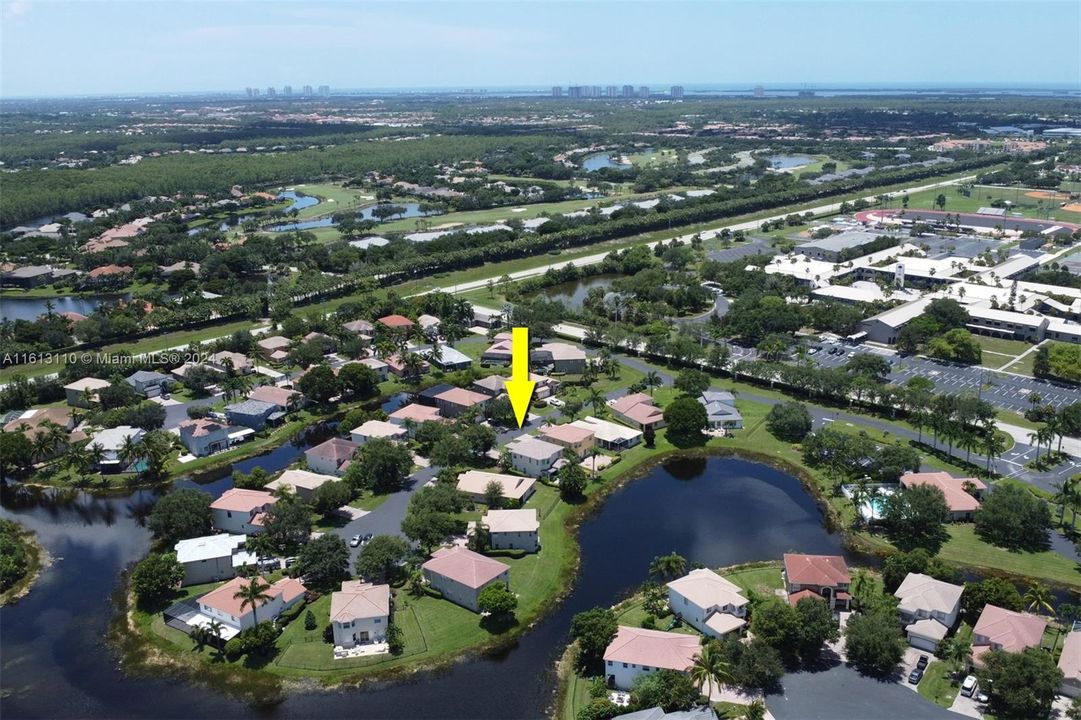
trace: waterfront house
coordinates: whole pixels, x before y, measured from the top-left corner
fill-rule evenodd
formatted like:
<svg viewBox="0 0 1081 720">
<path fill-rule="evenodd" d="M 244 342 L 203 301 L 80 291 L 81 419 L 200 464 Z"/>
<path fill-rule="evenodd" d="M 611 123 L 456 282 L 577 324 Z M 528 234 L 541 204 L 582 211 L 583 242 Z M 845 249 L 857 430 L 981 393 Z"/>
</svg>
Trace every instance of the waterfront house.
<svg viewBox="0 0 1081 720">
<path fill-rule="evenodd" d="M 684 621 L 707 636 L 718 637 L 744 626 L 748 601 L 742 594 L 741 588 L 709 569 L 701 568 L 667 584 L 669 609 Z"/>
<path fill-rule="evenodd" d="M 510 566 L 472 551 L 462 545 L 436 550 L 430 559 L 421 566 L 422 574 L 432 588 L 442 593 L 444 598 L 474 612 L 479 612 L 478 598 L 482 590 L 491 584 L 500 583 L 509 588 L 509 578 Z"/>
<path fill-rule="evenodd" d="M 539 430 L 543 440 L 573 451 L 580 461 L 592 454 L 595 441 L 595 435 L 593 431 L 570 424 L 548 425 Z"/>
<path fill-rule="evenodd" d="M 368 420 L 360 426 L 350 431 L 351 441 L 361 446 L 373 439 L 386 439 L 394 441 L 405 441 L 408 437 L 408 431 L 402 426 L 392 422 L 377 420 Z"/>
<path fill-rule="evenodd" d="M 218 588 L 201 596 L 198 601 L 201 618 L 195 618 L 196 624 L 206 625 L 211 620 L 217 620 L 225 627 L 221 636 L 224 641 L 232 638 L 241 631 L 256 626 L 256 619 L 260 623 L 276 620 L 282 613 L 303 601 L 307 590 L 299 580 L 292 578 L 283 578 L 271 584 L 267 592 L 269 599 L 258 601 L 254 606 L 250 604 L 242 605 L 243 601 L 236 595 L 252 581 L 248 578 L 236 577 Z M 260 577 L 261 582 L 266 583 L 265 578 Z"/>
<path fill-rule="evenodd" d="M 93 377 L 85 377 L 64 386 L 67 405 L 78 407 L 87 408 L 91 405 L 98 402 L 98 391 L 111 386 L 111 382 Z"/>
<path fill-rule="evenodd" d="M 377 376 L 379 381 L 382 382 L 388 378 L 389 370 L 388 364 L 374 357 L 360 359 L 362 360 L 357 361 L 373 370 Z"/>
<path fill-rule="evenodd" d="M 942 491 L 954 521 L 970 520 L 979 508 L 982 495 L 987 486 L 977 478 L 955 478 L 945 472 L 906 473 L 900 478 L 901 488 L 908 489 L 921 485 L 930 485 Z"/>
<path fill-rule="evenodd" d="M 934 652 L 957 621 L 963 589 L 961 586 L 945 582 L 920 573 L 909 573 L 894 594 L 898 601 L 898 610 L 901 622 L 905 627 L 910 646 Z"/>
<path fill-rule="evenodd" d="M 823 598 L 829 603 L 831 608 L 848 610 L 851 598 L 850 591 L 851 578 L 844 557 L 838 556 L 795 554 L 785 554 L 783 558 L 784 564 L 783 574 L 790 603 L 794 605 L 803 597 L 816 596 Z"/>
<path fill-rule="evenodd" d="M 259 400 L 250 399 L 225 406 L 224 411 L 230 424 L 246 427 L 258 431 L 264 429 L 267 425 L 278 420 L 283 415 L 276 405 Z"/>
<path fill-rule="evenodd" d="M 475 407 L 481 410 L 490 402 L 491 398 L 484 394 L 461 388 L 453 387 L 435 396 L 436 405 L 443 416 L 449 418 L 454 418 L 470 409 Z"/>
<path fill-rule="evenodd" d="M 496 334 L 493 343 L 481 354 L 481 360 L 483 364 L 492 365 L 509 365 L 512 361 L 512 334 L 508 332 Z"/>
<path fill-rule="evenodd" d="M 425 347 L 417 349 L 419 354 L 432 364 L 447 372 L 468 369 L 472 364 L 472 360 L 469 356 L 457 349 L 445 344 L 437 345 L 438 350 L 434 347 Z"/>
<path fill-rule="evenodd" d="M 709 426 L 713 429 L 721 429 L 726 430 L 739 429 L 743 427 L 743 420 L 741 414 L 735 406 L 734 395 L 726 391 L 707 390 L 697 399 L 706 409 Z"/>
<path fill-rule="evenodd" d="M 390 620 L 391 593 L 389 585 L 383 584 L 377 585 L 357 580 L 342 581 L 340 591 L 332 592 L 331 599 L 330 618 L 335 648 L 347 649 L 360 645 L 385 642 Z"/>
<path fill-rule="evenodd" d="M 178 427 L 181 442 L 194 457 L 202 457 L 226 450 L 229 445 L 229 427 L 208 418 L 185 420 Z"/>
<path fill-rule="evenodd" d="M 278 478 L 266 484 L 265 489 L 272 492 L 287 488 L 303 501 L 310 502 L 318 488 L 327 482 L 336 481 L 340 478 L 334 476 L 316 473 L 300 469 L 287 469 Z"/>
<path fill-rule="evenodd" d="M 276 503 L 277 499 L 269 492 L 236 488 L 230 488 L 210 504 L 214 527 L 220 531 L 245 535 L 263 532 L 263 524 L 266 514 Z"/>
<path fill-rule="evenodd" d="M 181 586 L 195 585 L 224 580 L 235 577 L 239 568 L 246 565 L 255 566 L 258 561 L 257 555 L 245 550 L 246 536 L 223 533 L 181 540 L 174 547 L 178 562 L 185 571 Z"/>
<path fill-rule="evenodd" d="M 594 434 L 595 444 L 603 449 L 611 451 L 622 451 L 637 445 L 643 439 L 643 433 L 639 430 L 591 416 L 587 416 L 568 424 L 572 426 L 588 430 Z"/>
<path fill-rule="evenodd" d="M 536 508 L 525 509 L 489 510 L 480 521 L 488 529 L 492 550 L 515 549 L 527 552 L 536 552 L 539 548 L 539 523 Z"/>
<path fill-rule="evenodd" d="M 146 436 L 146 431 L 141 428 L 124 425 L 101 430 L 92 437 L 88 447 L 99 446 L 103 452 L 103 458 L 98 466 L 102 473 L 114 473 L 127 471 L 133 460 L 129 458 L 122 458 L 124 446 L 128 444 L 138 444 Z"/>
<path fill-rule="evenodd" d="M 606 685 L 626 692 L 632 688 L 637 677 L 664 669 L 685 673 L 689 671 L 700 651 L 700 644 L 698 635 L 651 630 L 620 625 L 613 639 L 606 648 L 603 658 L 605 665 Z"/>
<path fill-rule="evenodd" d="M 1027 648 L 1040 646 L 1047 624 L 1045 619 L 1032 614 L 1014 611 L 987 604 L 983 609 L 973 629 L 972 644 L 972 664 L 978 667 L 983 665 L 982 656 L 992 650 L 1001 650 L 1007 652 L 1020 652 Z"/>
<path fill-rule="evenodd" d="M 305 455 L 308 466 L 312 471 L 324 474 L 340 476 L 344 474 L 357 450 L 360 446 L 354 442 L 336 437 L 328 440 L 306 451 Z"/>
<path fill-rule="evenodd" d="M 405 427 L 411 436 L 415 430 L 416 426 L 428 421 L 444 422 L 447 420 L 439 412 L 438 408 L 416 403 L 411 403 L 401 407 L 388 415 L 389 422 Z"/>
<path fill-rule="evenodd" d="M 503 497 L 520 505 L 526 502 L 534 492 L 536 481 L 532 478 L 522 477 L 476 470 L 468 470 L 458 475 L 457 489 L 467 495 L 475 502 L 485 502 L 485 490 L 489 484 L 494 482 L 501 486 Z"/>
<path fill-rule="evenodd" d="M 286 413 L 296 410 L 303 405 L 304 397 L 300 392 L 272 385 L 262 385 L 253 389 L 248 395 L 248 399 L 268 403 L 275 406 L 277 410 Z"/>
<path fill-rule="evenodd" d="M 643 393 L 634 393 L 608 402 L 616 418 L 631 426 L 644 430 L 648 428 L 657 429 L 664 427 L 664 419 L 662 410 L 654 405 L 650 396 Z"/>
</svg>

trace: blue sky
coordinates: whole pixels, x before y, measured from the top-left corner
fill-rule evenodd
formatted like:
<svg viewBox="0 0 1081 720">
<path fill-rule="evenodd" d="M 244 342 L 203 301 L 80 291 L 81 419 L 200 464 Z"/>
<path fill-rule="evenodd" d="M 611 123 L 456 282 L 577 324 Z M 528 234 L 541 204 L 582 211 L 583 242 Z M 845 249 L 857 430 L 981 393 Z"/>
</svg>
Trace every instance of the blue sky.
<svg viewBox="0 0 1081 720">
<path fill-rule="evenodd" d="M 130 2 L 0 0 L 0 96 L 19 96 L 217 90 L 242 90 L 245 86 L 328 85 L 337 88 L 420 87 L 510 87 L 579 84 L 693 84 L 742 85 L 916 84 L 1081 85 L 1081 2 L 884 2 L 519 2 L 231 2 Z"/>
</svg>

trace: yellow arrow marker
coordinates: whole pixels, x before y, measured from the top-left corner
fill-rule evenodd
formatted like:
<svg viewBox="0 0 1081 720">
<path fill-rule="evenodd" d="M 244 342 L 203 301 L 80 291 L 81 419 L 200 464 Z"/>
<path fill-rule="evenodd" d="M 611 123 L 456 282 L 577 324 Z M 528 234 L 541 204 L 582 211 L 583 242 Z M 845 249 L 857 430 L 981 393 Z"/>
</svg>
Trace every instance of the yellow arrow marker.
<svg viewBox="0 0 1081 720">
<path fill-rule="evenodd" d="M 505 387 L 512 405 L 519 429 L 523 425 L 536 382 L 529 380 L 529 348 L 528 327 L 513 327 L 512 332 L 512 377 L 505 382 Z"/>
</svg>

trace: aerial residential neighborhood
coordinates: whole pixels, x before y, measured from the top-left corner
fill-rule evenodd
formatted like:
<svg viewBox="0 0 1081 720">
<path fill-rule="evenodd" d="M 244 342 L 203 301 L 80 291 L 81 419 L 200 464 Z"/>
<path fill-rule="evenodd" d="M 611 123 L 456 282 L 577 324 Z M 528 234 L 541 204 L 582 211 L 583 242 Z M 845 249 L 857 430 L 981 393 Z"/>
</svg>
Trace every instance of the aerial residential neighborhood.
<svg viewBox="0 0 1081 720">
<path fill-rule="evenodd" d="M 1079 720 L 1081 713 L 1081 85 L 1078 2 L 582 2 L 154 2 L 0 2 L 0 716 L 7 718 L 472 718 L 498 720 Z"/>
</svg>

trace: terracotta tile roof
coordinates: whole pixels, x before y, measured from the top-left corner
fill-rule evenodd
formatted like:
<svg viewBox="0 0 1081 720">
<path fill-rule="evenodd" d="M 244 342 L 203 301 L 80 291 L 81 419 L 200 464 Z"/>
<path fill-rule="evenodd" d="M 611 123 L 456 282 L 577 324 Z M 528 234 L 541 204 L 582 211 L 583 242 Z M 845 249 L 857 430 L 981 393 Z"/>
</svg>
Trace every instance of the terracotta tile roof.
<svg viewBox="0 0 1081 720">
<path fill-rule="evenodd" d="M 850 583 L 850 577 L 846 563 L 843 557 L 837 556 L 794 554 L 783 555 L 786 578 L 790 584 L 808 585 L 828 587 Z"/>
<path fill-rule="evenodd" d="M 436 396 L 437 400 L 468 408 L 485 402 L 489 400 L 489 396 L 480 393 L 461 388 L 453 388 Z"/>
<path fill-rule="evenodd" d="M 218 588 L 207 593 L 198 599 L 200 603 L 235 617 L 240 617 L 253 611 L 250 604 L 241 609 L 242 599 L 234 597 L 236 593 L 250 584 L 250 578 L 236 577 Z M 306 592 L 305 586 L 299 581 L 293 578 L 283 578 L 272 584 L 266 593 L 272 597 L 280 597 L 282 601 L 287 604 Z M 262 601 L 257 604 L 256 609 L 265 605 L 267 601 Z M 265 583 L 265 578 L 258 578 Z"/>
<path fill-rule="evenodd" d="M 811 598 L 825 601 L 825 598 L 812 590 L 808 589 L 804 589 L 790 594 L 788 597 L 788 601 L 791 606 L 795 607 L 799 601 L 805 598 Z"/>
<path fill-rule="evenodd" d="M 90 278 L 96 278 L 105 276 L 129 274 L 132 272 L 132 268 L 128 266 L 120 266 L 113 264 L 110 265 L 102 266 L 92 269 L 88 274 Z"/>
<path fill-rule="evenodd" d="M 981 481 L 975 478 L 955 478 L 945 472 L 929 472 L 927 473 L 910 473 L 902 476 L 900 480 L 903 487 L 909 488 L 921 485 L 930 485 L 938 488 L 943 492 L 949 509 L 954 512 L 971 512 L 977 510 L 980 506 L 980 502 L 974 497 L 965 491 L 962 486 L 970 481 L 977 490 L 986 490 L 986 485 Z"/>
<path fill-rule="evenodd" d="M 216 432 L 226 430 L 226 426 L 212 420 L 204 418 L 187 420 L 178 426 L 182 431 L 187 430 L 192 437 L 206 437 Z"/>
<path fill-rule="evenodd" d="M 1081 631 L 1076 630 L 1067 634 L 1066 640 L 1064 642 L 1058 666 L 1063 673 L 1066 680 L 1071 680 L 1075 682 L 1081 679 Z"/>
<path fill-rule="evenodd" d="M 542 429 L 540 433 L 547 438 L 560 442 L 571 444 L 582 442 L 594 437 L 594 433 L 587 429 L 568 424 L 561 425 L 550 425 Z"/>
<path fill-rule="evenodd" d="M 649 667 L 685 671 L 694 664 L 694 660 L 700 651 L 700 643 L 697 635 L 650 630 L 626 626 L 619 626 L 615 637 L 604 652 L 604 661 L 628 663 Z"/>
<path fill-rule="evenodd" d="M 333 592 L 331 598 L 330 621 L 349 622 L 358 619 L 386 617 L 390 611 L 390 588 L 387 584 L 377 585 L 354 580 L 342 582 L 341 591 Z"/>
<path fill-rule="evenodd" d="M 249 399 L 257 400 L 273 404 L 283 408 L 289 407 L 291 403 L 301 396 L 300 392 L 270 385 L 263 385 L 253 390 L 249 395 Z"/>
<path fill-rule="evenodd" d="M 378 322 L 389 328 L 405 328 L 414 327 L 414 322 L 399 314 L 393 314 L 379 318 Z"/>
<path fill-rule="evenodd" d="M 410 403 L 391 413 L 388 417 L 393 420 L 413 420 L 418 423 L 426 421 L 440 421 L 444 420 L 439 413 L 437 408 L 416 403 Z"/>
<path fill-rule="evenodd" d="M 472 589 L 479 589 L 496 578 L 504 572 L 510 569 L 510 566 L 472 551 L 465 547 L 457 546 L 452 548 L 437 550 L 431 559 L 423 564 L 422 568 L 457 582 Z"/>
<path fill-rule="evenodd" d="M 352 458 L 359 446 L 358 444 L 351 441 L 336 437 L 328 440 L 308 450 L 306 454 L 309 453 L 317 457 L 321 457 L 338 461 L 348 460 Z"/>
<path fill-rule="evenodd" d="M 992 645 L 996 645 L 1008 652 L 1018 652 L 1028 647 L 1035 647 L 1040 644 L 1047 625 L 1046 620 L 1031 614 L 1012 611 L 988 604 L 984 608 L 973 630 L 974 642 L 973 653 L 975 657 L 977 647 L 989 645 L 976 639 L 977 635 L 987 638 Z"/>
<path fill-rule="evenodd" d="M 242 512 L 250 512 L 256 509 L 260 509 L 264 506 L 276 504 L 276 498 L 269 492 L 236 488 L 229 488 L 209 506 L 213 509 Z"/>
</svg>

